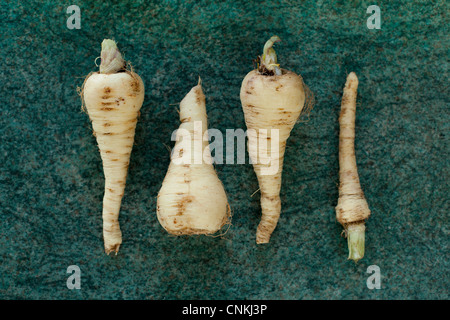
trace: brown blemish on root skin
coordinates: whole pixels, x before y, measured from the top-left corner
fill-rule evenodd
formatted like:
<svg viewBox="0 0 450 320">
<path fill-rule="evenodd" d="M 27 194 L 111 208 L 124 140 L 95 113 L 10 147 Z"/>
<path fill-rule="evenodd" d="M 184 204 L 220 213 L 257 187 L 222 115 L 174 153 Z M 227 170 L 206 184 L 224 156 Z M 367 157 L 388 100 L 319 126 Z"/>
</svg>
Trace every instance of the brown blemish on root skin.
<svg viewBox="0 0 450 320">
<path fill-rule="evenodd" d="M 205 97 L 202 92 L 200 87 L 198 87 L 195 92 L 196 98 L 197 105 L 198 104 L 200 104 L 205 102 Z"/>
<path fill-rule="evenodd" d="M 107 87 L 104 88 L 104 93 L 106 94 L 111 92 L 111 88 Z"/>
<path fill-rule="evenodd" d="M 176 204 L 176 206 L 178 210 L 178 215 L 182 215 L 184 212 L 186 208 L 187 204 L 191 203 L 193 201 L 193 197 L 191 196 L 185 196 L 179 200 Z"/>
<path fill-rule="evenodd" d="M 168 230 L 166 229 L 169 234 L 174 235 L 178 235 L 176 236 L 183 235 L 208 235 L 212 233 L 205 229 L 200 229 L 188 227 L 184 227 L 176 230 Z"/>
<path fill-rule="evenodd" d="M 283 119 L 275 123 L 275 125 L 285 126 L 286 125 L 291 125 L 291 122 Z"/>
<path fill-rule="evenodd" d="M 263 197 L 268 200 L 272 202 L 277 200 L 277 197 L 271 196 L 266 196 L 264 195 Z"/>
<path fill-rule="evenodd" d="M 136 93 L 140 91 L 140 84 L 138 80 L 138 79 L 133 78 L 133 80 L 131 82 L 131 87 L 132 91 Z"/>
</svg>

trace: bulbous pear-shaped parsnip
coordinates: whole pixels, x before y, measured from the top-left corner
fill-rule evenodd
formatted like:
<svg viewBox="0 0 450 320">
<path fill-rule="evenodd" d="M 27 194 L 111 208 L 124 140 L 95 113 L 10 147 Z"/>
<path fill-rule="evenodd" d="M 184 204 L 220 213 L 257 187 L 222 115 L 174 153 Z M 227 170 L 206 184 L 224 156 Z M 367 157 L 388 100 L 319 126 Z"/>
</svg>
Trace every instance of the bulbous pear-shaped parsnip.
<svg viewBox="0 0 450 320">
<path fill-rule="evenodd" d="M 213 234 L 220 230 L 230 219 L 230 209 L 224 187 L 219 179 L 213 166 L 207 136 L 207 118 L 205 100 L 200 81 L 197 86 L 193 87 L 180 104 L 180 125 L 176 137 L 176 143 L 173 150 L 170 164 L 157 198 L 157 217 L 163 228 L 170 234 L 179 235 Z"/>
<path fill-rule="evenodd" d="M 250 157 L 258 180 L 261 194 L 261 204 L 262 214 L 261 221 L 257 229 L 256 242 L 259 244 L 268 243 L 271 235 L 277 224 L 281 210 L 280 194 L 284 155 L 287 140 L 303 109 L 305 102 L 305 86 L 301 77 L 293 72 L 278 67 L 275 51 L 271 48 L 274 43 L 280 40 L 274 35 L 265 45 L 263 55 L 260 60 L 261 64 L 258 69 L 249 72 L 244 79 L 241 87 L 240 96 L 246 122 Z"/>
<path fill-rule="evenodd" d="M 138 115 L 144 99 L 144 85 L 141 78 L 134 72 L 125 70 L 125 64 L 113 40 L 104 40 L 102 44 L 102 60 L 101 71 L 90 74 L 85 81 L 82 93 L 84 104 L 91 121 L 101 155 L 105 180 L 105 191 L 103 201 L 103 232 L 105 252 L 109 255 L 112 251 L 117 253 L 122 242 L 122 236 L 118 220 L 121 203 L 124 193 L 130 157 L 134 141 L 135 131 Z"/>
</svg>

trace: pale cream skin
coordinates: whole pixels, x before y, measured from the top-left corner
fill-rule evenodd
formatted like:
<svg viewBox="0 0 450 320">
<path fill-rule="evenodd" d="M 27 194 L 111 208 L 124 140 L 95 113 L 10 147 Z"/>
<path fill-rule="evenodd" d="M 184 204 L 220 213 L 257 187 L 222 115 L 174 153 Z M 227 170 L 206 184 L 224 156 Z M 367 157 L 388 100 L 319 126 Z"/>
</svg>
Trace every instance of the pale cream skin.
<svg viewBox="0 0 450 320">
<path fill-rule="evenodd" d="M 349 258 L 356 262 L 364 256 L 365 236 L 365 220 L 369 218 L 371 212 L 362 190 L 360 184 L 356 161 L 354 144 L 355 134 L 356 99 L 357 95 L 358 79 L 355 73 L 351 72 L 348 76 L 343 92 L 339 122 L 340 127 L 339 144 L 339 172 L 340 182 L 338 203 L 336 207 L 336 215 L 337 219 L 344 227 L 348 238 L 349 254 Z"/>
<path fill-rule="evenodd" d="M 91 121 L 101 155 L 105 180 L 105 191 L 103 201 L 103 232 L 105 252 L 108 254 L 112 252 L 117 253 L 122 242 L 122 236 L 118 220 L 121 203 L 125 188 L 128 168 L 135 135 L 135 131 L 138 115 L 144 99 L 144 85 L 141 78 L 135 73 L 129 71 L 117 73 L 113 70 L 110 74 L 92 73 L 85 82 L 83 90 L 83 98 L 87 112 Z"/>
<path fill-rule="evenodd" d="M 230 220 L 230 209 L 224 188 L 216 173 L 212 163 L 208 140 L 203 138 L 208 127 L 205 103 L 205 99 L 200 82 L 197 86 L 193 87 L 180 104 L 180 118 L 181 124 L 177 133 L 177 141 L 175 145 L 169 167 L 157 197 L 157 216 L 161 225 L 168 233 L 176 235 L 215 234 Z"/>
<path fill-rule="evenodd" d="M 241 101 L 248 133 L 248 147 L 254 170 L 258 180 L 261 194 L 261 206 L 262 214 L 256 235 L 256 243 L 261 244 L 268 243 L 280 217 L 281 207 L 280 195 L 284 155 L 287 140 L 303 109 L 305 102 L 304 84 L 302 78 L 293 72 L 278 68 L 274 75 L 263 75 L 256 69 L 247 74 L 242 83 L 240 94 Z M 270 49 L 265 58 L 271 62 L 265 68 L 270 70 L 272 63 L 276 63 L 276 56 L 269 57 Z M 278 132 L 278 141 L 274 141 L 275 137 Z M 265 128 L 268 136 L 263 135 Z M 265 165 L 269 157 L 271 162 Z M 279 130 L 277 132 L 271 131 L 271 129 Z M 269 47 L 274 55 L 273 49 Z"/>
</svg>

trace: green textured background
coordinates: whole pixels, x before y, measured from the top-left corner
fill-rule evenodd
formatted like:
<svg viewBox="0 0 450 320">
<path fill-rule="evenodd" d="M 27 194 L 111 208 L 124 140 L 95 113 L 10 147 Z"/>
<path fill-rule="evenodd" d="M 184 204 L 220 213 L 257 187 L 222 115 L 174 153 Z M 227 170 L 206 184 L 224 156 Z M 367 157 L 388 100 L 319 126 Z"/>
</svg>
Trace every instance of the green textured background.
<svg viewBox="0 0 450 320">
<path fill-rule="evenodd" d="M 449 6 L 447 1 L 404 1 L 270 1 L 221 3 L 204 1 L 129 2 L 75 1 L 7 1 L 0 8 L 1 33 L 0 151 L 0 298 L 11 299 L 449 299 L 449 139 L 449 89 L 448 85 L 449 49 Z M 276 48 L 281 65 L 300 74 L 317 98 L 308 122 L 297 124 L 288 141 L 281 194 L 283 206 L 281 218 L 269 245 L 255 245 L 255 230 L 260 218 L 259 195 L 250 196 L 259 187 L 251 165 L 217 165 L 217 173 L 224 184 L 233 212 L 233 226 L 223 238 L 169 236 L 158 223 L 155 211 L 156 196 L 169 164 L 170 135 L 179 125 L 177 104 L 202 76 L 210 127 L 222 130 L 245 127 L 239 96 L 241 82 L 267 39 L 275 33 L 283 40 Z M 105 256 L 103 249 L 101 213 L 104 182 L 100 157 L 87 115 L 81 112 L 77 90 L 86 74 L 96 69 L 94 62 L 104 38 L 113 38 L 144 81 L 146 89 L 120 217 L 124 241 L 118 256 Z M 367 223 L 366 256 L 357 264 L 347 260 L 346 240 L 340 236 L 342 229 L 336 222 L 334 209 L 338 195 L 338 120 L 342 90 L 347 74 L 354 70 L 360 78 L 357 118 L 356 153 L 361 182 L 373 214 Z M 368 30 L 366 8 L 373 3 L 381 7 L 382 30 Z M 81 30 L 68 30 L 66 8 L 73 3 L 81 7 Z M 81 267 L 82 290 L 69 290 L 66 286 L 68 265 Z M 368 265 L 381 267 L 381 290 L 369 290 L 366 285 Z"/>
</svg>

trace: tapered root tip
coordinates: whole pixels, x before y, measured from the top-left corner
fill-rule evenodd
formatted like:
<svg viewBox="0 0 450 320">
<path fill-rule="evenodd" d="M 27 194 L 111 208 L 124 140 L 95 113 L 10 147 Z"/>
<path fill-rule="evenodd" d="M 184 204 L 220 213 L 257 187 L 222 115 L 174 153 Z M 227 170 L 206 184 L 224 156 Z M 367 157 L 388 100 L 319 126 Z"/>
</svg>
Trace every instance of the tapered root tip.
<svg viewBox="0 0 450 320">
<path fill-rule="evenodd" d="M 362 223 L 349 225 L 346 230 L 348 240 L 348 244 L 349 254 L 348 259 L 357 262 L 363 258 L 365 250 L 365 226 L 363 221 Z"/>
<path fill-rule="evenodd" d="M 357 77 L 355 72 L 350 72 L 347 77 L 348 80 L 357 80 Z"/>
<path fill-rule="evenodd" d="M 257 235 L 256 242 L 258 244 L 265 244 L 269 243 L 270 239 L 270 237 L 258 236 Z"/>
<path fill-rule="evenodd" d="M 258 227 L 256 235 L 256 243 L 259 244 L 265 244 L 269 243 L 270 239 L 271 233 L 264 229 L 260 227 Z"/>
<path fill-rule="evenodd" d="M 116 256 L 118 252 L 120 247 L 120 244 L 117 244 L 115 245 L 110 246 L 106 247 L 105 245 L 105 253 L 108 255 L 114 251 Z"/>
<path fill-rule="evenodd" d="M 359 83 L 357 75 L 356 76 L 355 72 L 350 72 L 352 73 L 349 73 L 346 80 L 346 85 L 344 85 L 348 88 L 356 89 Z"/>
</svg>

